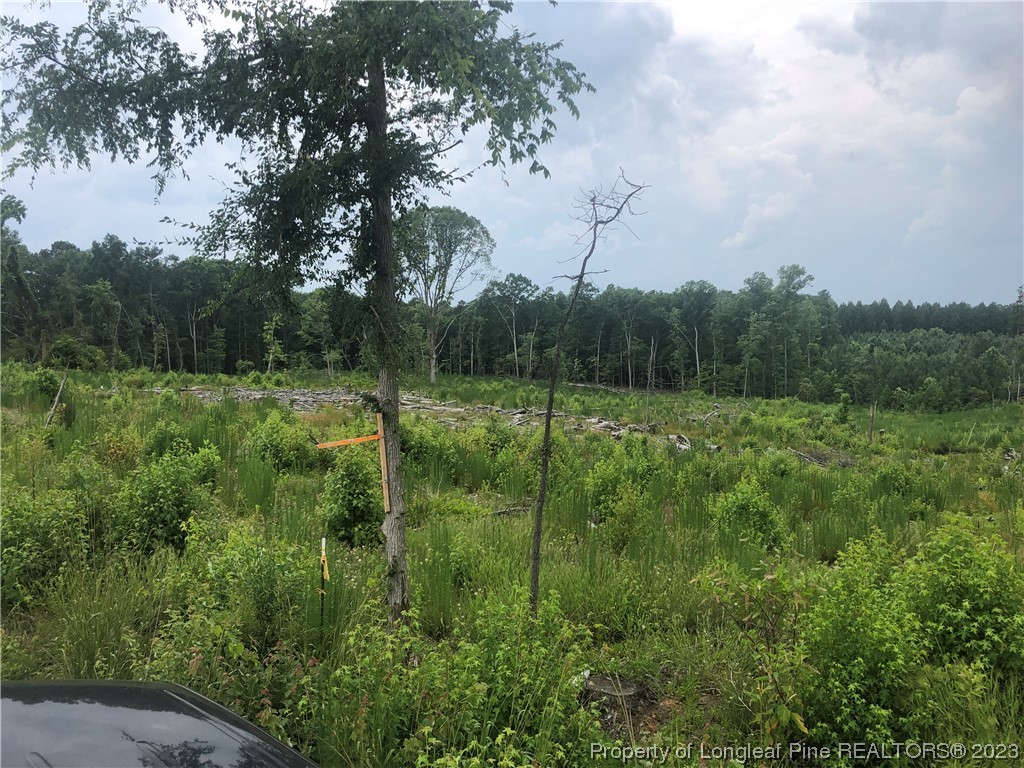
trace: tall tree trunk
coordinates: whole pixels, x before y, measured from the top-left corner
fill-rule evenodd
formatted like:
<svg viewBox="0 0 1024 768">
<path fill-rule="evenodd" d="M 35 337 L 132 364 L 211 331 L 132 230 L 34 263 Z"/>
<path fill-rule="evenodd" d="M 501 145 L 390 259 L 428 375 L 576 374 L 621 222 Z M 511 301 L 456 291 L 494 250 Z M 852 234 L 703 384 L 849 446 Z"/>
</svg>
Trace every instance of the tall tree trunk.
<svg viewBox="0 0 1024 768">
<path fill-rule="evenodd" d="M 527 366 L 527 378 L 532 380 L 533 350 L 537 329 L 539 322 L 539 316 L 535 321 L 534 327 L 530 337 Z"/>
<path fill-rule="evenodd" d="M 651 338 L 651 345 L 647 373 L 647 390 L 646 405 L 645 422 L 650 425 L 650 396 L 653 388 L 654 374 L 656 359 L 656 347 L 653 335 Z"/>
<path fill-rule="evenodd" d="M 784 338 L 784 397 L 788 397 L 788 338 Z"/>
<path fill-rule="evenodd" d="M 560 365 L 562 339 L 565 327 L 575 304 L 586 268 L 585 259 L 581 276 L 574 289 L 569 305 L 557 332 L 553 367 L 549 379 L 541 457 L 541 466 L 531 546 L 530 608 L 533 615 L 537 616 L 539 600 L 539 580 L 544 507 L 548 482 L 551 448 L 551 426 L 555 393 Z"/>
<path fill-rule="evenodd" d="M 629 390 L 633 390 L 633 379 L 632 354 L 632 349 L 631 324 L 629 329 L 626 333 L 626 353 L 627 361 L 628 383 Z"/>
<path fill-rule="evenodd" d="M 373 250 L 374 262 L 371 288 L 376 309 L 378 337 L 377 341 L 380 369 L 378 381 L 377 398 L 383 419 L 383 440 L 387 461 L 386 478 L 389 498 L 382 527 L 385 543 L 387 598 L 390 626 L 395 627 L 409 607 L 409 594 L 406 555 L 406 516 L 400 457 L 400 443 L 398 431 L 399 395 L 398 387 L 401 328 L 397 290 L 398 267 L 394 250 L 393 235 L 392 181 L 387 168 L 373 167 L 369 181 L 371 201 L 370 246 Z M 387 95 L 383 60 L 378 58 L 369 69 L 368 128 L 368 149 L 371 155 L 387 143 L 388 125 Z"/>
<path fill-rule="evenodd" d="M 431 325 L 427 330 L 429 353 L 429 380 L 431 384 L 436 383 L 437 359 L 437 328 Z"/>
<path fill-rule="evenodd" d="M 694 328 L 695 338 L 695 342 L 694 346 L 696 365 L 697 387 L 700 388 L 702 383 L 701 374 L 701 367 L 699 349 L 699 329 L 695 324 Z"/>
<path fill-rule="evenodd" d="M 520 378 L 519 360 L 518 351 L 517 334 L 515 318 L 515 313 L 513 310 L 512 317 L 511 333 L 513 344 L 513 349 L 515 361 L 515 375 L 517 379 Z"/>
<path fill-rule="evenodd" d="M 713 355 L 712 360 L 712 396 L 717 398 L 717 360 L 718 356 L 717 345 L 717 340 L 712 330 Z"/>
<path fill-rule="evenodd" d="M 460 376 L 464 374 L 463 365 L 463 350 L 464 344 L 463 337 L 464 329 L 460 320 L 457 338 L 458 364 L 458 373 Z M 454 364 L 454 357 L 452 354 L 452 360 L 450 361 L 450 365 Z"/>
<path fill-rule="evenodd" d="M 197 333 L 197 318 L 198 306 L 187 310 L 187 315 L 189 331 L 193 344 L 193 355 L 194 373 L 198 375 L 198 356 Z"/>
<path fill-rule="evenodd" d="M 382 364 L 379 375 L 377 395 L 383 419 L 383 437 L 387 462 L 387 483 L 389 491 L 389 503 L 382 526 L 385 542 L 385 552 L 389 625 L 393 627 L 401 621 L 403 614 L 409 609 L 409 590 L 406 557 L 406 521 L 404 491 L 401 472 L 400 445 L 398 430 L 399 398 L 397 366 L 390 364 Z"/>
</svg>

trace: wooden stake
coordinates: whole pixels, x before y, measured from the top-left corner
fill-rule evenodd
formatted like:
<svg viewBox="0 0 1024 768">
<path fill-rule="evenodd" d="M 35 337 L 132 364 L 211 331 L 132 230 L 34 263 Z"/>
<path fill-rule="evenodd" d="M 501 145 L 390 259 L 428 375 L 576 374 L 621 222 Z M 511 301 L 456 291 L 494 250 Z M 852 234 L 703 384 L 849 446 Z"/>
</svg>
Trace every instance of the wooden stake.
<svg viewBox="0 0 1024 768">
<path fill-rule="evenodd" d="M 382 485 L 384 508 L 385 514 L 390 513 L 390 506 L 388 474 L 387 456 L 385 442 L 383 438 L 384 434 L 383 417 L 382 413 L 377 413 L 377 417 L 380 459 L 382 476 Z"/>
<path fill-rule="evenodd" d="M 364 436 L 323 443 L 319 443 L 315 446 L 320 449 L 337 447 L 360 443 L 380 440 L 383 436 L 379 434 L 374 434 L 372 435 Z"/>
</svg>

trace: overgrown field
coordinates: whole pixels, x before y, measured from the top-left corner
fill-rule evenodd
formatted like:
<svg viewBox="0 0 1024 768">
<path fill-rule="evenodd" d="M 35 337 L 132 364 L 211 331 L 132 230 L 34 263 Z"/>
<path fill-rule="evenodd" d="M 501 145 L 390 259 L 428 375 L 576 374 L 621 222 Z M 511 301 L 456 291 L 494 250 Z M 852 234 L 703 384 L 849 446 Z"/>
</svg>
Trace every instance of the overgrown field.
<svg viewBox="0 0 1024 768">
<path fill-rule="evenodd" d="M 326 766 L 622 766 L 611 746 L 666 748 L 668 765 L 697 765 L 702 744 L 710 765 L 721 765 L 728 748 L 783 745 L 781 764 L 859 765 L 855 759 L 808 757 L 844 742 L 921 742 L 1011 745 L 970 751 L 964 759 L 888 760 L 886 765 L 1012 765 L 1024 733 L 1024 426 L 1020 404 L 953 413 L 878 413 L 869 444 L 867 413 L 848 404 L 813 406 L 794 401 L 730 400 L 715 409 L 706 397 L 563 388 L 555 407 L 569 415 L 555 432 L 541 577 L 543 602 L 536 620 L 526 609 L 531 506 L 539 474 L 540 431 L 468 410 L 452 424 L 421 415 L 402 416 L 403 459 L 409 502 L 409 558 L 414 610 L 406 627 L 389 634 L 383 604 L 379 467 L 374 443 L 318 452 L 313 442 L 372 433 L 373 414 L 330 407 L 299 415 L 273 401 L 205 403 L 176 387 L 205 383 L 193 377 L 130 373 L 104 378 L 71 375 L 51 426 L 43 426 L 61 378 L 54 371 L 7 364 L 2 368 L 2 677 L 167 679 L 193 688 L 233 709 Z M 542 402 L 541 388 L 509 381 L 443 377 L 420 393 L 452 404 L 534 408 Z M 658 426 L 613 437 L 578 426 L 594 416 Z M 622 697 L 583 693 L 586 679 L 618 678 Z M 320 537 L 327 536 L 330 574 L 320 607 Z M 693 450 L 679 452 L 667 433 L 687 434 Z"/>
</svg>

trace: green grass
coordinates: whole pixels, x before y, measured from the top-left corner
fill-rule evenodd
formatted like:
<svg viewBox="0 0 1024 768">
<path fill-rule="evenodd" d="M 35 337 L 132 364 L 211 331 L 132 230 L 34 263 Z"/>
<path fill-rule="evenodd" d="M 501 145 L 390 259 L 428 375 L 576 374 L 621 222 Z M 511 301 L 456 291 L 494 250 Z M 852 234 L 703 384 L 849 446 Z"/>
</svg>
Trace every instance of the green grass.
<svg viewBox="0 0 1024 768">
<path fill-rule="evenodd" d="M 137 391 L 162 386 L 227 386 L 230 379 L 138 373 L 70 377 L 66 407 L 48 430 L 42 425 L 52 402 L 23 370 L 4 366 L 2 491 L 33 497 L 57 490 L 73 494 L 87 510 L 87 558 L 45 572 L 30 601 L 4 607 L 4 677 L 167 677 L 199 688 L 330 765 L 412 765 L 416 756 L 445 757 L 423 728 L 470 728 L 492 759 L 503 749 L 480 721 L 500 711 L 502 691 L 480 690 L 458 670 L 438 667 L 444 654 L 490 653 L 496 608 L 524 599 L 535 493 L 537 436 L 507 427 L 508 417 L 469 416 L 459 428 L 434 429 L 423 419 L 402 417 L 411 452 L 403 458 L 409 515 L 408 559 L 415 617 L 404 640 L 384 640 L 383 567 L 380 552 L 328 542 L 330 574 L 321 605 L 319 551 L 325 533 L 323 468 L 280 471 L 251 451 L 250 434 L 278 405 L 272 401 L 201 403 L 189 393 Z M 555 407 L 575 417 L 659 422 L 661 432 L 685 432 L 695 449 L 681 454 L 652 436 L 615 442 L 605 434 L 560 431 L 545 519 L 541 593 L 557 595 L 559 620 L 586 630 L 582 653 L 590 671 L 642 679 L 654 701 L 626 730 L 635 743 L 673 743 L 705 738 L 741 744 L 761 738 L 751 718 L 769 710 L 759 678 L 782 650 L 764 650 L 716 607 L 702 579 L 726 565 L 748 586 L 759 583 L 765 561 L 780 562 L 813 586 L 802 598 L 808 606 L 831 585 L 847 548 L 877 532 L 898 551 L 897 569 L 953 514 L 967 514 L 982 531 L 998 534 L 1019 571 L 1024 563 L 1024 466 L 1002 455 L 1011 446 L 1024 455 L 1024 429 L 1018 404 L 947 414 L 879 412 L 872 444 L 867 443 L 867 412 L 786 401 L 726 400 L 708 422 L 694 417 L 711 412 L 710 398 L 677 393 L 641 394 L 563 386 Z M 145 556 L 109 537 L 118 494 L 152 458 L 145 449 L 158 429 L 180 430 L 192 451 L 210 443 L 221 457 L 208 507 L 190 511 L 186 549 Z M 1012 670 L 963 670 L 949 666 L 919 676 L 935 705 L 928 738 L 1020 739 L 1022 677 Z M 545 387 L 519 381 L 441 376 L 435 386 L 414 380 L 412 388 L 439 401 L 540 408 Z M 786 533 L 778 552 L 766 551 L 753 524 L 721 516 L 727 499 L 741 481 L 763 493 Z M 373 423 L 359 410 L 325 408 L 290 420 L 322 440 L 367 433 Z M 546 749 L 534 736 L 559 733 L 565 702 L 549 690 L 535 734 L 506 735 L 515 748 Z M 851 460 L 853 466 L 807 464 L 787 449 Z M 4 538 L 3 547 L 21 548 L 11 562 L 30 562 L 35 541 Z M 449 700 L 453 720 L 441 726 L 425 697 Z M 364 718 L 361 737 L 317 737 L 352 725 L 339 718 Z M 522 682 L 494 680 L 510 696 L 536 696 Z M 324 705 L 342 690 L 359 695 L 354 705 Z M 421 667 L 435 673 L 429 692 L 418 688 Z M 373 386 L 364 375 L 343 380 L 355 389 Z"/>
</svg>

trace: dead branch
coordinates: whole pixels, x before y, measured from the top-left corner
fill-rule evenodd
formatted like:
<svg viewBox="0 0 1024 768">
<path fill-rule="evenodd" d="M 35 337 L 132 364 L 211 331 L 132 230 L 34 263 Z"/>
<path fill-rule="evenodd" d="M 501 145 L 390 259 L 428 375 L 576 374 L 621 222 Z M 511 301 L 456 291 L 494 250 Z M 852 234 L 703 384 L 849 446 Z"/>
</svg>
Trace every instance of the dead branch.
<svg viewBox="0 0 1024 768">
<path fill-rule="evenodd" d="M 841 467 L 846 468 L 855 466 L 855 462 L 850 458 L 838 453 L 828 453 L 817 451 L 806 453 L 798 451 L 792 448 L 787 448 L 787 451 L 804 461 L 810 463 L 823 467 L 827 467 L 830 463 L 834 463 Z"/>
<path fill-rule="evenodd" d="M 541 470 L 535 509 L 531 551 L 530 607 L 532 615 L 537 616 L 539 596 L 539 582 L 543 511 L 546 497 L 551 448 L 551 425 L 554 409 L 554 398 L 561 361 L 562 342 L 566 328 L 588 273 L 588 264 L 599 242 L 605 239 L 608 231 L 614 227 L 624 213 L 634 214 L 631 206 L 648 185 L 631 183 L 620 168 L 620 174 L 606 194 L 598 187 L 577 200 L 577 221 L 585 227 L 576 242 L 587 244 L 578 254 L 583 256 L 578 274 L 569 277 L 574 283 L 567 308 L 556 333 L 555 354 L 549 381 L 541 456 Z"/>
<path fill-rule="evenodd" d="M 45 427 L 48 428 L 51 424 L 59 404 L 62 392 L 67 379 L 67 373 L 65 372 L 48 415 L 45 422 Z"/>
</svg>

